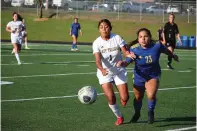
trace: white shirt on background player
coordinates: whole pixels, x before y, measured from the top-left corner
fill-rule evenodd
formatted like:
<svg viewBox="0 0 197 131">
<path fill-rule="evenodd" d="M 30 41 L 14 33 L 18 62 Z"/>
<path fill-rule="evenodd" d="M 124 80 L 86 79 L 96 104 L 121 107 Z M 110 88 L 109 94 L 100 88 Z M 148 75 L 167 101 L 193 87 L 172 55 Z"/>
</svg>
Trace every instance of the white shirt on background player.
<svg viewBox="0 0 197 131">
<path fill-rule="evenodd" d="M 102 39 L 101 36 L 96 39 L 93 43 L 93 54 L 99 52 L 101 53 L 101 60 L 103 68 L 109 69 L 108 70 L 110 75 L 115 75 L 119 73 L 123 70 L 125 70 L 125 68 L 121 67 L 120 68 L 116 67 L 116 63 L 121 60 L 122 60 L 121 50 L 120 48 L 124 46 L 127 43 L 118 35 L 114 34 L 110 34 L 110 39 L 108 40 L 107 41 Z M 98 69 L 97 68 L 97 72 L 101 73 L 102 72 Z"/>
<path fill-rule="evenodd" d="M 22 26 L 22 22 L 20 21 L 10 21 L 7 25 L 7 27 L 10 27 L 12 31 L 16 31 L 14 32 L 12 32 L 11 35 L 11 39 L 14 38 L 18 38 L 16 37 L 21 38 L 22 38 L 22 33 L 21 32 Z"/>
</svg>

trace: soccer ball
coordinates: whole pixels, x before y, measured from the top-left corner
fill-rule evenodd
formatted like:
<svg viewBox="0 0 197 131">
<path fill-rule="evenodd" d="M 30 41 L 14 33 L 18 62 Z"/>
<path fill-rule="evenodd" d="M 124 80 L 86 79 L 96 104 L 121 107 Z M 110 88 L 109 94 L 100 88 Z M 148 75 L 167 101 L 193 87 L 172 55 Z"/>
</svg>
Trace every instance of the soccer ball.
<svg viewBox="0 0 197 131">
<path fill-rule="evenodd" d="M 90 86 L 85 86 L 81 88 L 78 92 L 78 97 L 79 101 L 83 104 L 91 104 L 95 102 L 96 101 L 97 93 L 95 88 Z"/>
</svg>

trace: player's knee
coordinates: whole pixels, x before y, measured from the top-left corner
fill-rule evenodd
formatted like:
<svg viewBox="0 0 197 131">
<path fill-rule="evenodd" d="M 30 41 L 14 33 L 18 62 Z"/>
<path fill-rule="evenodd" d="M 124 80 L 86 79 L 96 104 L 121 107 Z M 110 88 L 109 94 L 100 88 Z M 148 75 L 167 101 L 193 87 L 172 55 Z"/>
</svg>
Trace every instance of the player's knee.
<svg viewBox="0 0 197 131">
<path fill-rule="evenodd" d="M 139 94 L 135 95 L 136 102 L 137 101 L 141 101 L 143 99 L 143 95 L 142 94 Z"/>
<path fill-rule="evenodd" d="M 150 94 L 152 95 L 147 96 L 148 100 L 152 101 L 152 100 L 156 99 L 156 96 L 154 94 Z"/>
<path fill-rule="evenodd" d="M 112 105 L 116 103 L 116 99 L 115 95 L 109 95 L 107 96 L 108 102 L 108 103 Z"/>
<path fill-rule="evenodd" d="M 129 99 L 129 95 L 123 95 L 125 96 L 121 96 L 121 100 L 125 102 L 127 102 Z"/>
</svg>

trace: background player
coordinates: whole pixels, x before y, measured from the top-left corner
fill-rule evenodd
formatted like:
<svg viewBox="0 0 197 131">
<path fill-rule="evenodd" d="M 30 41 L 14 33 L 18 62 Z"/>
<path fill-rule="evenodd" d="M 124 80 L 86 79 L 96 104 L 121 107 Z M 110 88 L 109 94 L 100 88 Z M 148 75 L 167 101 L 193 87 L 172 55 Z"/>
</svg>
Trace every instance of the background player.
<svg viewBox="0 0 197 131">
<path fill-rule="evenodd" d="M 73 22 L 70 29 L 70 34 L 72 37 L 73 42 L 72 45 L 71 51 L 77 51 L 78 50 L 77 45 L 78 32 L 79 30 L 82 37 L 83 32 L 82 34 L 82 30 L 79 21 L 78 23 L 78 18 L 75 18 L 74 20 L 74 24 Z"/>
<path fill-rule="evenodd" d="M 22 22 L 20 21 L 18 21 L 18 15 L 15 11 L 13 14 L 13 21 L 11 21 L 7 24 L 6 29 L 6 31 L 11 33 L 11 42 L 13 46 L 13 50 L 15 54 L 15 56 L 19 65 L 21 64 L 19 56 L 19 53 L 21 49 L 22 39 L 22 32 L 21 34 L 22 28 Z"/>
<path fill-rule="evenodd" d="M 173 53 L 176 46 L 176 36 L 179 41 L 180 45 L 182 45 L 181 38 L 180 40 L 180 35 L 178 27 L 176 23 L 174 23 L 175 16 L 174 14 L 170 14 L 169 17 L 169 21 L 165 24 L 164 29 L 164 34 L 167 48 Z M 168 60 L 167 67 L 170 69 L 174 69 L 171 65 L 172 61 L 172 57 L 168 56 Z"/>
</svg>

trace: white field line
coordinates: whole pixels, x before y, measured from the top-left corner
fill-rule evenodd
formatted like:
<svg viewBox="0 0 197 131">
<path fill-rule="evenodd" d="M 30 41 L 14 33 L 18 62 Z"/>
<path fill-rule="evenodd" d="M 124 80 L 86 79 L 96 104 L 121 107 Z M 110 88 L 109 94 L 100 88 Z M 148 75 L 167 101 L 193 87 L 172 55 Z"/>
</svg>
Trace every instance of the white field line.
<svg viewBox="0 0 197 131">
<path fill-rule="evenodd" d="M 191 72 L 191 70 L 183 70 L 181 71 L 177 71 L 180 72 Z"/>
<path fill-rule="evenodd" d="M 41 75 L 36 75 L 22 76 L 15 76 L 1 77 L 2 79 L 17 78 L 25 78 L 40 77 L 49 77 L 54 76 L 52 77 L 58 76 L 62 76 L 77 75 L 84 75 L 82 74 L 86 75 L 91 74 L 96 74 L 96 72 L 90 72 L 88 73 L 73 73 L 59 74 L 55 74 Z M 172 70 L 166 69 L 162 69 L 160 70 L 169 71 L 167 70 L 171 71 Z M 133 70 L 128 70 L 130 71 L 126 71 L 129 72 L 133 72 Z M 181 71 L 184 72 L 184 70 Z M 186 70 L 187 72 L 189 71 L 187 70 Z M 131 67 L 130 69 L 132 69 Z"/>
<path fill-rule="evenodd" d="M 33 63 L 22 63 L 22 65 L 25 64 L 66 64 L 79 63 L 93 63 L 96 61 L 68 61 L 64 62 L 47 62 Z M 19 65 L 16 63 L 12 63 L 14 64 L 1 64 L 2 66 L 5 65 Z"/>
<path fill-rule="evenodd" d="M 50 99 L 65 98 L 71 98 L 79 96 L 77 95 L 70 95 L 66 96 L 61 96 L 47 97 L 38 97 L 34 98 L 20 99 L 15 99 L 5 100 L 1 100 L 1 102 L 12 102 L 27 101 L 39 100 Z M 177 87 L 171 88 L 157 89 L 160 91 L 172 90 L 183 89 L 196 88 L 196 86 L 191 86 L 189 87 Z M 104 95 L 104 93 L 99 93 L 96 95 L 101 96 L 99 95 Z M 129 91 L 130 93 L 134 91 Z M 115 92 L 116 95 L 118 92 Z"/>
<path fill-rule="evenodd" d="M 38 77 L 44 77 L 57 76 L 63 76 L 76 75 L 81 75 L 92 74 L 96 74 L 96 72 L 91 72 L 87 73 L 74 73 L 60 74 L 56 74 L 42 75 L 37 75 L 23 76 L 15 76 L 5 77 L 1 77 L 1 79 L 12 78 L 25 78 Z"/>
<path fill-rule="evenodd" d="M 32 56 L 75 56 L 88 55 L 88 56 L 92 55 L 93 56 L 92 54 L 84 53 L 79 53 L 73 54 L 75 53 L 71 54 L 73 53 L 67 54 L 62 54 L 64 53 L 60 54 L 29 54 L 23 55 L 23 54 L 19 56 L 29 56 L 27 57 Z M 2 55 L 0 56 L 8 57 L 15 56 L 13 55 Z"/>
<path fill-rule="evenodd" d="M 40 62 L 36 63 L 27 63 L 30 64 L 43 64 L 41 63 L 48 64 L 53 64 L 62 63 L 60 64 L 64 63 L 66 64 L 75 63 L 81 63 L 79 62 L 88 63 L 92 63 L 96 61 L 67 61 L 65 62 L 42 62 L 38 63 Z M 189 58 L 184 58 L 180 59 L 180 61 L 185 60 L 196 60 L 196 58 L 191 59 Z M 10 64 L 1 64 L 2 66 L 7 65 L 5 66 L 10 65 L 18 65 L 17 62 L 16 63 Z M 168 60 L 164 58 L 162 59 L 159 60 Z M 28 64 L 26 63 L 21 63 L 24 64 Z"/>
<path fill-rule="evenodd" d="M 91 65 L 76 65 L 80 67 L 86 67 Z"/>
<path fill-rule="evenodd" d="M 187 130 L 196 129 L 197 127 L 195 126 L 192 127 L 182 128 L 175 129 L 167 130 L 165 131 L 183 131 Z"/>
</svg>

